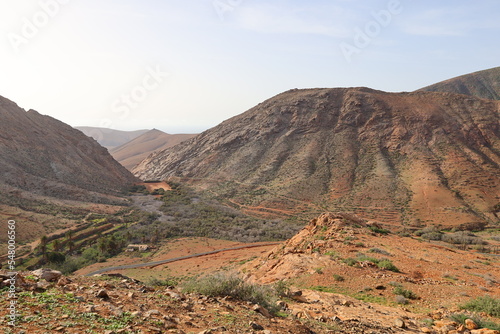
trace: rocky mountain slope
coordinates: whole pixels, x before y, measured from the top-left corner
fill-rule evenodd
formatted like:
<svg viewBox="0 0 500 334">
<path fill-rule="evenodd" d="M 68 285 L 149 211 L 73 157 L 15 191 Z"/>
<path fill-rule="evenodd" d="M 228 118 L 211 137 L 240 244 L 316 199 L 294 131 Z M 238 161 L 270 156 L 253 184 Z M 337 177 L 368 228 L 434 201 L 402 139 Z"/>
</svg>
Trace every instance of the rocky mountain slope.
<svg viewBox="0 0 500 334">
<path fill-rule="evenodd" d="M 312 220 L 297 235 L 276 247 L 267 254 L 244 265 L 242 270 L 254 280 L 263 283 L 270 283 L 282 280 L 290 281 L 301 287 L 346 294 L 365 300 L 376 300 L 380 303 L 398 303 L 396 287 L 410 291 L 401 303 L 416 311 L 427 308 L 433 309 L 441 306 L 452 308 L 464 303 L 472 297 L 483 295 L 499 296 L 500 292 L 500 271 L 498 256 L 470 251 L 473 247 L 469 245 L 468 250 L 460 250 L 453 244 L 442 242 L 430 242 L 426 239 L 399 235 L 390 233 L 375 222 L 366 220 L 352 214 L 342 213 L 325 213 Z M 496 239 L 484 238 L 484 249 L 497 250 L 500 244 Z M 459 238 L 472 237 L 467 233 L 450 233 L 448 237 Z"/>
<path fill-rule="evenodd" d="M 0 310 L 0 325 L 8 330 L 13 329 L 17 332 L 36 333 L 60 332 L 69 333 L 82 333 L 89 331 L 100 333 L 171 333 L 214 334 L 218 333 L 309 334 L 319 334 L 334 333 L 342 334 L 415 332 L 417 325 L 416 314 L 394 309 L 389 313 L 387 308 L 380 306 L 373 306 L 341 296 L 329 297 L 330 301 L 339 304 L 348 300 L 360 312 L 364 309 L 384 322 L 383 326 L 367 319 L 330 317 L 320 314 L 295 317 L 292 309 L 287 307 L 279 317 L 271 317 L 268 312 L 258 305 L 228 297 L 214 297 L 191 293 L 185 294 L 179 289 L 168 287 L 152 287 L 134 279 L 119 275 L 95 277 L 61 277 L 59 272 L 48 270 L 35 272 L 23 272 L 17 280 L 19 317 L 15 327 L 8 325 L 7 306 Z M 5 306 L 9 302 L 6 298 L 7 294 L 1 294 L 0 300 Z M 402 321 L 407 330 L 395 325 L 396 320 Z M 7 279 L 6 272 L 0 272 L 0 279 Z M 290 307 L 300 303 L 290 302 Z M 4 285 L 9 285 L 9 281 L 5 281 Z"/>
<path fill-rule="evenodd" d="M 311 221 L 300 233 L 262 256 L 241 262 L 227 260 L 223 270 L 214 275 L 212 266 L 204 270 L 205 278 L 187 279 L 184 270 L 182 277 L 174 278 L 170 269 L 165 268 L 159 277 L 146 283 L 117 273 L 89 277 L 79 276 L 62 276 L 60 272 L 49 269 L 21 272 L 12 284 L 6 270 L 0 272 L 0 285 L 9 288 L 15 284 L 18 317 L 15 330 L 28 333 L 64 332 L 79 333 L 90 330 L 101 333 L 281 333 L 299 334 L 348 333 L 440 333 L 499 334 L 491 328 L 499 328 L 499 299 L 491 297 L 500 294 L 498 258 L 492 255 L 469 252 L 386 233 L 377 224 L 346 213 L 326 213 Z M 465 303 L 480 297 L 493 302 L 490 307 L 475 312 Z M 0 309 L 0 325 L 9 328 L 8 307 Z M 0 296 L 0 304 L 8 305 L 10 296 L 6 293 Z M 248 277 L 246 281 L 236 277 L 235 266 Z M 139 262 L 140 256 L 133 256 Z M 265 286 L 260 283 L 272 283 Z"/>
<path fill-rule="evenodd" d="M 153 129 L 143 134 L 120 146 L 110 149 L 111 155 L 119 162 L 128 169 L 131 170 L 140 162 L 146 158 L 155 151 L 165 149 L 176 145 L 195 136 L 194 134 L 168 134 L 157 129 Z"/>
<path fill-rule="evenodd" d="M 75 128 L 81 131 L 86 135 L 93 138 L 102 146 L 109 149 L 115 148 L 128 142 L 149 131 L 149 130 L 124 131 L 98 127 L 79 126 Z"/>
<path fill-rule="evenodd" d="M 235 117 L 177 146 L 152 154 L 134 169 L 135 175 L 145 180 L 150 179 L 179 178 L 209 189 L 232 205 L 254 212 L 273 212 L 281 215 L 301 212 L 352 211 L 362 216 L 394 224 L 442 224 L 450 226 L 474 222 L 494 223 L 499 220 L 494 208 L 500 199 L 500 144 L 499 103 L 457 94 L 428 92 L 400 93 L 389 93 L 363 88 L 291 90 L 278 95 Z"/>
<path fill-rule="evenodd" d="M 33 110 L 26 111 L 18 107 L 15 103 L 0 96 L 0 168 L 2 172 L 0 176 L 0 183 L 12 191 L 16 189 L 33 194 L 69 199 L 88 200 L 98 200 L 99 194 L 110 195 L 119 194 L 126 187 L 136 181 L 135 177 L 111 157 L 105 148 L 101 147 L 95 140 L 86 136 L 81 132 L 55 119 L 40 114 Z"/>
<path fill-rule="evenodd" d="M 487 99 L 500 100 L 500 67 L 490 69 L 476 72 L 449 79 L 423 88 L 419 91 L 425 91 L 448 92 L 469 95 Z"/>
</svg>

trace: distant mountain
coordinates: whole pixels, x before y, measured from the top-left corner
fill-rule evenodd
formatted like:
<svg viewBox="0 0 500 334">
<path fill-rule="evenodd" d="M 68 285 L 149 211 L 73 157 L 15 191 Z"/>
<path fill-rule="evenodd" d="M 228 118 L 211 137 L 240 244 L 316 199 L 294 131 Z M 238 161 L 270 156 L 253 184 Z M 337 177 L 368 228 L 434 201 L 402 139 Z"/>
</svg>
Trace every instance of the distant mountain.
<svg viewBox="0 0 500 334">
<path fill-rule="evenodd" d="M 98 141 L 100 145 L 106 148 L 111 149 L 120 146 L 149 131 L 149 130 L 124 131 L 105 128 L 80 126 L 75 128 L 81 131 L 86 135 L 93 138 Z"/>
<path fill-rule="evenodd" d="M 185 140 L 189 139 L 195 136 L 194 134 L 168 134 L 157 129 L 153 129 L 120 146 L 110 150 L 111 155 L 119 162 L 128 169 L 130 170 L 154 151 L 161 150 L 174 146 Z"/>
<path fill-rule="evenodd" d="M 81 132 L 51 117 L 42 115 L 33 110 L 26 111 L 20 108 L 13 102 L 5 98 L 0 97 L 0 178 L 0 187 L 4 186 L 10 189 L 18 189 L 33 194 L 68 199 L 99 201 L 106 195 L 118 195 L 128 185 L 136 181 L 135 177 L 127 170 L 112 158 L 106 149 L 102 147 L 93 139 L 88 137 Z M 4 190 L 2 196 L 7 196 Z"/>
<path fill-rule="evenodd" d="M 500 100 L 500 67 L 490 69 L 476 72 L 449 79 L 423 88 L 419 91 L 427 91 L 448 92 L 474 96 L 487 99 Z"/>
<path fill-rule="evenodd" d="M 185 180 L 211 191 L 230 204 L 252 212 L 268 212 L 293 215 L 299 212 L 350 211 L 364 217 L 394 224 L 431 224 L 456 225 L 474 222 L 498 222 L 493 207 L 499 203 L 500 185 L 500 129 L 499 118 L 500 102 L 447 93 L 424 92 L 404 93 L 389 93 L 363 88 L 321 89 L 291 90 L 273 97 L 242 114 L 234 117 L 203 133 L 176 146 L 154 153 L 134 168 L 134 174 L 144 180 L 169 178 Z"/>
</svg>

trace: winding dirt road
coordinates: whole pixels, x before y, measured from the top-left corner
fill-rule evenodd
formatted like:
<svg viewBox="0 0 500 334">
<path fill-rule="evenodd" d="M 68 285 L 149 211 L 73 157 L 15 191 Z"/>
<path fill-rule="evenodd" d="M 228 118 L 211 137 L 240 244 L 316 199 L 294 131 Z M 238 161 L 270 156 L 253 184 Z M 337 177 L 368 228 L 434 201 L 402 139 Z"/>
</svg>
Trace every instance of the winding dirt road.
<svg viewBox="0 0 500 334">
<path fill-rule="evenodd" d="M 152 268 L 156 266 L 164 264 L 193 258 L 215 254 L 228 251 L 268 246 L 281 244 L 281 242 L 270 242 L 266 243 L 262 243 L 251 245 L 247 245 L 228 248 L 221 249 L 208 252 L 200 253 L 179 257 L 158 261 L 125 265 L 110 267 L 102 268 L 87 274 L 84 276 L 91 276 L 102 273 L 115 270 L 131 269 L 133 268 L 148 267 Z"/>
</svg>

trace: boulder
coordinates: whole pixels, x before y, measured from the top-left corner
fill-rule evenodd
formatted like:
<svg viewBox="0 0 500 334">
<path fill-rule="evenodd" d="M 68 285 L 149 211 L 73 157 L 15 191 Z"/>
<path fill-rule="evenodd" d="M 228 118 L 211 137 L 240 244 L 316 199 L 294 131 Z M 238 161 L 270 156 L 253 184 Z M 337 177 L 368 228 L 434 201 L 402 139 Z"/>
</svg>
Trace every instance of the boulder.
<svg viewBox="0 0 500 334">
<path fill-rule="evenodd" d="M 33 275 L 38 277 L 40 279 L 44 279 L 49 282 L 56 281 L 63 275 L 60 271 L 53 270 L 49 268 L 41 268 L 43 269 L 38 269 L 32 272 Z"/>
<path fill-rule="evenodd" d="M 500 334 L 500 331 L 496 330 L 486 329 L 488 328 L 484 328 L 482 329 L 472 330 L 471 329 L 470 334 Z"/>
<path fill-rule="evenodd" d="M 252 310 L 263 315 L 264 316 L 268 318 L 271 318 L 272 316 L 269 311 L 265 308 L 257 304 L 253 306 Z"/>
<path fill-rule="evenodd" d="M 397 318 L 396 320 L 395 318 L 394 325 L 398 328 L 406 328 L 406 324 L 405 324 L 404 320 L 400 319 L 402 318 Z"/>
<path fill-rule="evenodd" d="M 96 294 L 96 297 L 104 299 L 109 299 L 109 295 L 107 291 L 104 289 L 99 290 Z"/>
<path fill-rule="evenodd" d="M 470 330 L 477 329 L 480 327 L 471 319 L 466 319 L 465 322 L 465 327 Z"/>
</svg>

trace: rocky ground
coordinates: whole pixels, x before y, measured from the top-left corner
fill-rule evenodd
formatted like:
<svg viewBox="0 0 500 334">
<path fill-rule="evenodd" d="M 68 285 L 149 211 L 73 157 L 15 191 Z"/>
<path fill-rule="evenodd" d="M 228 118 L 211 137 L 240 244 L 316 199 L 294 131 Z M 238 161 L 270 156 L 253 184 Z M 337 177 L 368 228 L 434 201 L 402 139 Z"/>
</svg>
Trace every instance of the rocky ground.
<svg viewBox="0 0 500 334">
<path fill-rule="evenodd" d="M 0 326 L 5 328 L 5 333 L 190 333 L 198 334 L 219 333 L 388 333 L 446 333 L 495 334 L 499 332 L 466 328 L 446 318 L 453 310 L 441 309 L 425 315 L 418 315 L 401 308 L 393 308 L 364 302 L 342 295 L 310 291 L 292 290 L 288 298 L 278 302 L 282 310 L 275 316 L 270 316 L 266 309 L 258 305 L 226 297 L 214 298 L 196 294 L 185 294 L 179 289 L 171 287 L 150 287 L 141 282 L 119 274 L 90 277 L 66 277 L 51 269 L 20 273 L 17 280 L 16 305 L 17 321 L 15 326 L 9 326 L 7 288 L 0 297 L 0 304 L 4 305 L 0 311 Z M 8 288 L 10 284 L 4 271 L 1 277 Z M 468 322 L 468 328 L 478 327 L 474 323 Z"/>
</svg>

